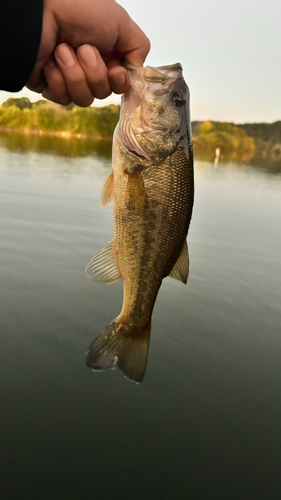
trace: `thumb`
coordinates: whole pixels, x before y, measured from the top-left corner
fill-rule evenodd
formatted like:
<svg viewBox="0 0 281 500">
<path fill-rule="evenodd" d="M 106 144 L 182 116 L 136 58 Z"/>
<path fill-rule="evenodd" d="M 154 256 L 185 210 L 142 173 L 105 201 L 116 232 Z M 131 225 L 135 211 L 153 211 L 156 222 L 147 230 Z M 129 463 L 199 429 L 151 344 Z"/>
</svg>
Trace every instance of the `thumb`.
<svg viewBox="0 0 281 500">
<path fill-rule="evenodd" d="M 129 16 L 125 10 L 126 15 L 123 14 L 122 18 L 119 23 L 119 35 L 115 47 L 119 54 L 123 56 L 126 60 L 132 63 L 137 66 L 142 66 L 149 52 L 150 48 L 150 42 L 148 38 L 135 22 Z"/>
</svg>

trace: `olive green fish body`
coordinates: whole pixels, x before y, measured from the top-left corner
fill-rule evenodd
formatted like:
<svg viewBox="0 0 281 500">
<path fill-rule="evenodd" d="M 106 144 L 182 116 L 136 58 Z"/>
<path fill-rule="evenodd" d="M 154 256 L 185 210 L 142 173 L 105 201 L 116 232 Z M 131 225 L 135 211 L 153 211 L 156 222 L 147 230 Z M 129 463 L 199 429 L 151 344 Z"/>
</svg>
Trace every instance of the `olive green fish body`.
<svg viewBox="0 0 281 500">
<path fill-rule="evenodd" d="M 125 323 L 130 322 L 141 330 L 150 320 L 154 303 L 163 278 L 169 274 L 178 258 L 184 245 L 190 220 L 193 194 L 193 175 L 192 162 L 184 151 L 177 151 L 158 166 L 153 165 L 136 174 L 125 174 L 114 170 L 114 177 L 117 193 L 114 199 L 114 238 L 120 271 L 124 281 L 124 298 L 123 307 L 118 320 Z M 135 183 L 143 184 L 147 199 L 147 203 L 142 206 L 126 206 L 125 200 L 129 175 L 136 177 Z"/>
<path fill-rule="evenodd" d="M 87 354 L 87 365 L 96 371 L 118 367 L 132 380 L 141 381 L 145 374 L 153 308 L 162 280 L 169 275 L 186 284 L 189 266 L 186 238 L 191 218 L 193 202 L 193 160 L 189 113 L 189 91 L 183 79 L 180 64 L 158 68 L 137 68 L 130 65 L 131 89 L 122 102 L 120 117 L 113 139 L 113 170 L 105 181 L 100 204 L 105 205 L 112 201 L 114 205 L 114 240 L 91 261 L 86 270 L 90 278 L 105 284 L 111 284 L 122 278 L 124 292 L 122 309 L 119 315 L 91 345 Z"/>
</svg>

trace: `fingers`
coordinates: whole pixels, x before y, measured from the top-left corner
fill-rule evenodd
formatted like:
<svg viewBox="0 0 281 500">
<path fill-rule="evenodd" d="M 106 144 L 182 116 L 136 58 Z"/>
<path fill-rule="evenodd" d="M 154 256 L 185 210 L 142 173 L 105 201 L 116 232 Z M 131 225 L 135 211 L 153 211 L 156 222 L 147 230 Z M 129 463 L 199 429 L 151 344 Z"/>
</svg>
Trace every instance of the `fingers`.
<svg viewBox="0 0 281 500">
<path fill-rule="evenodd" d="M 87 79 L 88 84 L 96 98 L 103 99 L 109 96 L 113 92 L 117 94 L 121 94 L 125 92 L 130 85 L 127 71 L 120 65 L 115 67 L 114 70 L 109 70 L 97 49 L 87 44 L 86 44 L 78 48 L 77 53 L 78 59 L 83 69 Z"/>
<path fill-rule="evenodd" d="M 66 44 L 61 44 L 57 46 L 54 54 L 57 65 L 63 76 L 66 85 L 67 91 L 73 103 L 83 107 L 89 106 L 94 101 L 94 95 L 89 86 L 84 72 L 73 49 Z"/>
<path fill-rule="evenodd" d="M 126 92 L 130 86 L 130 82 L 129 75 L 125 68 L 121 64 L 121 56 L 114 55 L 107 61 L 107 65 L 110 85 L 113 92 L 117 94 L 121 94 Z"/>
<path fill-rule="evenodd" d="M 47 62 L 44 67 L 44 74 L 47 85 L 42 92 L 42 96 L 47 99 L 62 105 L 69 105 L 72 101 L 68 92 L 66 84 L 63 76 L 61 72 L 57 66 L 53 57 L 51 57 Z"/>
<path fill-rule="evenodd" d="M 130 82 L 128 72 L 123 67 L 119 66 L 113 66 L 109 71 L 109 79 L 111 87 L 114 93 L 119 94 L 125 93 L 129 88 L 130 86 Z"/>
<path fill-rule="evenodd" d="M 25 86 L 30 90 L 41 94 L 46 85 L 46 83 L 42 69 L 42 64 L 36 63 L 33 72 Z"/>
<path fill-rule="evenodd" d="M 118 65 L 108 71 L 108 69 L 98 50 L 90 45 L 86 44 L 79 47 L 76 54 L 73 49 L 66 44 L 60 44 L 55 51 L 55 58 L 58 66 L 65 80 L 67 91 L 72 101 L 79 106 L 88 106 L 93 102 L 94 98 L 103 99 L 109 96 L 113 92 L 121 94 L 127 90 L 130 86 L 128 73 L 122 66 Z"/>
<path fill-rule="evenodd" d="M 77 54 L 78 60 L 83 70 L 87 80 L 89 86 L 94 95 L 99 99 L 103 99 L 109 96 L 112 92 L 108 78 L 108 70 L 98 50 L 90 45 L 86 44 L 87 45 L 83 45 L 77 49 Z"/>
<path fill-rule="evenodd" d="M 54 55 L 47 62 L 44 67 L 45 87 L 42 93 L 43 97 L 62 105 L 67 105 L 71 102 L 84 107 L 88 106 L 93 102 L 94 98 L 103 99 L 109 96 L 113 92 L 120 95 L 130 88 L 129 74 L 120 63 L 120 56 L 113 57 L 106 63 L 102 58 L 98 50 L 94 47 L 87 44 L 79 47 L 76 54 L 71 47 L 66 44 L 61 44 L 57 46 Z"/>
</svg>

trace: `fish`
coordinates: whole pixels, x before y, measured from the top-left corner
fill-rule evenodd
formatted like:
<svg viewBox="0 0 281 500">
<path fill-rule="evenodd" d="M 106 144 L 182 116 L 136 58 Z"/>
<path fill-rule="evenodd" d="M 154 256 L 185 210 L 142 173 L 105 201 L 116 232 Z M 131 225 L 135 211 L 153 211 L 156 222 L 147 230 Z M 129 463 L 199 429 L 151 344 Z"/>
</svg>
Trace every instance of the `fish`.
<svg viewBox="0 0 281 500">
<path fill-rule="evenodd" d="M 193 154 L 189 105 L 189 89 L 184 79 L 182 67 L 179 63 L 160 67 L 137 67 L 127 62 L 127 67 L 130 77 L 130 89 L 122 97 L 119 121 L 113 134 L 112 169 L 104 183 L 101 196 L 101 205 L 106 206 L 113 201 L 114 225 L 114 239 L 92 259 L 86 269 L 87 275 L 96 282 L 109 285 L 123 279 L 123 303 L 121 312 L 90 346 L 86 354 L 86 365 L 95 371 L 119 368 L 127 378 L 138 383 L 143 380 L 146 370 L 151 330 L 151 315 L 163 279 L 169 276 L 186 284 L 189 271 L 189 257 L 186 239 L 192 214 L 194 194 Z"/>
</svg>

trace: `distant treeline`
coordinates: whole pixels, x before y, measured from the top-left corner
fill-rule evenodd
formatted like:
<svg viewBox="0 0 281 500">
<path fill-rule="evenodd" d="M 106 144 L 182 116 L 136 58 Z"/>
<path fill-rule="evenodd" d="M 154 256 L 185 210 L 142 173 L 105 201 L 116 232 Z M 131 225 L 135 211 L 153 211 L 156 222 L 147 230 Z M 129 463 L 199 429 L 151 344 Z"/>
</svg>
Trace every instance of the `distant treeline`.
<svg viewBox="0 0 281 500">
<path fill-rule="evenodd" d="M 192 122 L 194 150 L 213 151 L 218 148 L 224 153 L 231 151 L 237 151 L 241 152 L 249 151 L 251 152 L 255 150 L 255 142 L 253 138 L 247 136 L 246 132 L 234 124 L 228 123 L 206 121 L 204 122 Z"/>
<path fill-rule="evenodd" d="M 97 138 L 111 138 L 119 117 L 120 106 L 112 105 L 101 107 L 94 107 L 82 108 L 74 105 L 62 106 L 55 104 L 45 100 L 40 100 L 33 103 L 26 97 L 16 98 L 10 97 L 0 107 L 0 129 L 8 129 L 26 131 L 33 131 L 39 133 L 52 133 L 71 134 L 87 136 L 93 136 Z"/>
<path fill-rule="evenodd" d="M 90 136 L 97 138 L 111 138 L 115 127 L 119 118 L 120 106 L 112 105 L 101 107 L 95 107 L 81 108 L 72 104 L 65 107 L 43 100 L 33 103 L 26 97 L 16 98 L 10 97 L 0 107 L 0 129 L 8 131 L 13 130 L 17 131 L 63 135 Z M 229 159 L 250 161 L 254 158 L 263 159 L 281 160 L 281 121 L 271 123 L 236 124 L 224 122 L 206 121 L 202 122 L 194 121 L 192 127 L 195 154 L 210 159 L 218 147 L 221 155 Z"/>
<path fill-rule="evenodd" d="M 281 161 L 281 121 L 276 122 L 271 124 L 267 123 L 237 124 L 226 122 L 204 121 L 205 122 L 194 121 L 192 125 L 194 148 L 201 157 L 219 148 L 221 153 L 225 158 L 236 160 L 241 159 L 247 161 L 257 160 L 258 161 L 264 160 Z"/>
<path fill-rule="evenodd" d="M 219 122 L 204 122 L 194 121 L 192 123 L 193 133 L 196 137 L 202 130 L 202 125 L 206 133 L 206 129 L 210 131 L 210 128 L 213 128 L 218 131 L 221 130 L 230 131 L 228 132 L 234 131 L 238 128 L 242 129 L 248 137 L 252 137 L 255 141 L 262 140 L 266 142 L 272 142 L 272 144 L 276 144 L 281 143 L 281 120 L 273 123 L 254 123 L 238 124 Z M 210 127 L 211 123 L 212 127 Z"/>
</svg>

